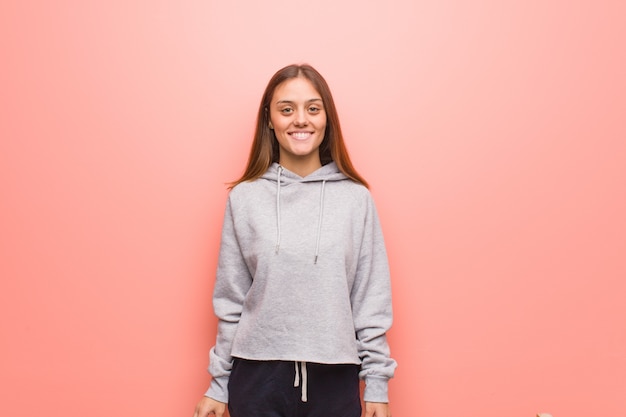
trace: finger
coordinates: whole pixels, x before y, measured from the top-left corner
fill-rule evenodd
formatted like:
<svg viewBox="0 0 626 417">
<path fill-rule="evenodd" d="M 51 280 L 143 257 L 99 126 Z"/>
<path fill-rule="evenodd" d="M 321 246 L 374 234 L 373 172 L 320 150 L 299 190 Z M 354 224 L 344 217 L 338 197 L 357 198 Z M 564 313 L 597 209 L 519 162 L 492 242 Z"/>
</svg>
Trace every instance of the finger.
<svg viewBox="0 0 626 417">
<path fill-rule="evenodd" d="M 208 410 L 200 405 L 198 405 L 194 414 L 194 417 L 207 417 L 211 414 L 211 410 L 209 408 Z"/>
</svg>

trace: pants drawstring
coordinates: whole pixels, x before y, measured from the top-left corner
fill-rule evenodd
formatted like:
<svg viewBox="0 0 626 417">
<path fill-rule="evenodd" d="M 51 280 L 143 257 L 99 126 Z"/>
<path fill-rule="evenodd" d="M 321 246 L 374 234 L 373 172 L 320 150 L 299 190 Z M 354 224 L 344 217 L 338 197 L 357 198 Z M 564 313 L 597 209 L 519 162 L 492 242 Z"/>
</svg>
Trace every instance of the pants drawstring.
<svg viewBox="0 0 626 417">
<path fill-rule="evenodd" d="M 307 386 L 308 380 L 307 373 L 306 362 L 294 362 L 295 366 L 295 374 L 294 387 L 298 387 L 300 384 L 300 370 L 297 364 L 300 364 L 301 371 L 302 377 L 302 391 L 301 398 L 302 402 L 307 402 Z"/>
</svg>

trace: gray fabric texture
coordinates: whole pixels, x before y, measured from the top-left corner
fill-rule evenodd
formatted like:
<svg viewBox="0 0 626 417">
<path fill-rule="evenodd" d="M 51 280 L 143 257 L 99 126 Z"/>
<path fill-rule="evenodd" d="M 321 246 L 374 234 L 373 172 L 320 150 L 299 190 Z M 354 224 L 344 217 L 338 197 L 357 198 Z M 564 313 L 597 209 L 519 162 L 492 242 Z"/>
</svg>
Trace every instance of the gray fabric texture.
<svg viewBox="0 0 626 417">
<path fill-rule="evenodd" d="M 237 184 L 229 194 L 225 212 L 213 302 L 218 321 L 217 344 L 211 349 L 209 371 L 213 378 L 206 396 L 228 403 L 227 383 L 234 357 L 255 360 L 281 360 L 336 364 L 342 363 L 361 364 L 360 377 L 366 381 L 364 401 L 388 402 L 387 383 L 394 373 L 396 363 L 391 357 L 385 334 L 392 324 L 391 289 L 387 257 L 381 229 L 375 206 L 368 189 L 344 176 L 333 162 L 302 178 L 274 163 L 259 180 Z"/>
</svg>

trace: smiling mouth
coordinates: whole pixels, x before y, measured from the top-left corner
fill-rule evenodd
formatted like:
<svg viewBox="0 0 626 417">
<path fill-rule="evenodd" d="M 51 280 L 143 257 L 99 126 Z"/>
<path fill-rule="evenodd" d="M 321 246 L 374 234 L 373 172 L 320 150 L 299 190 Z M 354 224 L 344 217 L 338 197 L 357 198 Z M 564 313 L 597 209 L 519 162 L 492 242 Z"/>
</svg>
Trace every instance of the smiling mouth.
<svg viewBox="0 0 626 417">
<path fill-rule="evenodd" d="M 312 134 L 311 132 L 293 132 L 289 134 L 291 137 L 297 140 L 304 140 L 309 138 Z"/>
</svg>

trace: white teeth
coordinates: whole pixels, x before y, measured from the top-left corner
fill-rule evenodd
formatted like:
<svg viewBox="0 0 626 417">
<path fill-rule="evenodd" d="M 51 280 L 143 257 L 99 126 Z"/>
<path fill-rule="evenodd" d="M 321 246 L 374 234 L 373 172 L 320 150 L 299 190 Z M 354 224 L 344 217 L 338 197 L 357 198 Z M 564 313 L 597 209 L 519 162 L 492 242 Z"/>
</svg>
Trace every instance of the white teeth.
<svg viewBox="0 0 626 417">
<path fill-rule="evenodd" d="M 310 133 L 306 132 L 295 132 L 290 135 L 295 139 L 301 140 L 306 139 L 310 136 Z"/>
</svg>

